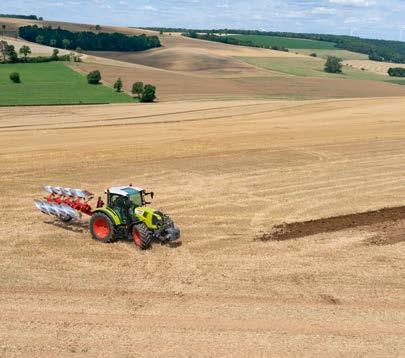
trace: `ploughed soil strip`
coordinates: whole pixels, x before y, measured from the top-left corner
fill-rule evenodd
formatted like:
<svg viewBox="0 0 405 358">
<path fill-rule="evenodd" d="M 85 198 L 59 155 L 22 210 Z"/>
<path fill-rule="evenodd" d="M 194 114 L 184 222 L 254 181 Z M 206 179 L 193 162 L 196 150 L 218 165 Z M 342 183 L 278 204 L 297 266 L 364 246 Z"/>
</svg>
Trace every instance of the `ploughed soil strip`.
<svg viewBox="0 0 405 358">
<path fill-rule="evenodd" d="M 383 236 L 387 238 L 380 244 L 393 244 L 405 240 L 405 205 L 399 207 L 385 208 L 378 210 L 319 219 L 301 222 L 285 223 L 274 226 L 271 232 L 265 233 L 257 238 L 259 241 L 281 241 L 293 239 L 324 233 L 334 232 L 352 228 L 372 226 L 374 231 L 378 231 Z"/>
</svg>

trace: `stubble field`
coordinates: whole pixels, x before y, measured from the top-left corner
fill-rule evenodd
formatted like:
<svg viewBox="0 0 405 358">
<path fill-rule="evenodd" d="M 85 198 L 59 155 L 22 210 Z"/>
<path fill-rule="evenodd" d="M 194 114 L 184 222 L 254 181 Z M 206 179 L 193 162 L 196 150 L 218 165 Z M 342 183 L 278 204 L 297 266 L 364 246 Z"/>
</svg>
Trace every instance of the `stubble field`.
<svg viewBox="0 0 405 358">
<path fill-rule="evenodd" d="M 194 101 L 140 105 L 126 104 L 70 107 L 0 108 L 0 208 L 1 212 L 0 285 L 1 320 L 0 347 L 2 355 L 59 356 L 74 352 L 94 356 L 297 356 L 400 356 L 405 347 L 404 222 L 401 211 L 367 215 L 325 220 L 309 224 L 292 224 L 284 227 L 288 235 L 272 237 L 273 226 L 403 205 L 405 165 L 405 103 L 402 97 L 305 101 Z M 66 227 L 36 211 L 31 200 L 41 196 L 42 184 L 78 186 L 100 194 L 107 186 L 131 183 L 156 191 L 154 206 L 168 212 L 182 229 L 182 245 L 175 247 L 154 245 L 152 250 L 139 253 L 129 241 L 103 245 L 90 239 L 86 224 Z M 353 220 L 353 226 L 339 223 Z"/>
</svg>

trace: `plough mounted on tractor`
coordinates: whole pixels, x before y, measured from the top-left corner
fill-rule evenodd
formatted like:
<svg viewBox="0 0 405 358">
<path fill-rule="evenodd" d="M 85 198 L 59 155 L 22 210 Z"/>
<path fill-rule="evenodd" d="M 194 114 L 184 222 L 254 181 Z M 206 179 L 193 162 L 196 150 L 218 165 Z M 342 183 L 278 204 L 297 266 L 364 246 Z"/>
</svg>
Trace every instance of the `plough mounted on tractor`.
<svg viewBox="0 0 405 358">
<path fill-rule="evenodd" d="M 95 196 L 86 190 L 49 186 L 44 186 L 44 190 L 49 194 L 42 200 L 34 200 L 36 206 L 42 213 L 54 216 L 66 223 L 82 219 L 83 214 L 90 216 L 90 231 L 93 239 L 106 243 L 110 243 L 122 238 L 129 238 L 133 240 L 136 246 L 143 250 L 149 248 L 154 238 L 163 244 L 180 239 L 180 231 L 167 214 L 146 206 L 151 203 L 146 201 L 146 197 L 150 196 L 152 200 L 155 193 L 131 186 L 112 187 L 106 190 L 106 203 L 99 196 L 94 210 L 89 203 Z"/>
</svg>

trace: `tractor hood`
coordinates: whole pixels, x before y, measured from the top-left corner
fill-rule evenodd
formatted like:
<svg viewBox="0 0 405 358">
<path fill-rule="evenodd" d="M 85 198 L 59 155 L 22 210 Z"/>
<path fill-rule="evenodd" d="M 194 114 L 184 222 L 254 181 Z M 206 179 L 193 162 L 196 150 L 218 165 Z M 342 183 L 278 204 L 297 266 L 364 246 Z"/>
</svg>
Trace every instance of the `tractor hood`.
<svg viewBox="0 0 405 358">
<path fill-rule="evenodd" d="M 135 208 L 134 213 L 137 219 L 142 222 L 150 229 L 154 231 L 154 235 L 158 238 L 163 242 L 174 241 L 180 238 L 180 231 L 178 227 L 174 224 L 170 217 L 162 212 L 145 206 Z"/>
<path fill-rule="evenodd" d="M 159 225 L 163 220 L 164 219 L 160 212 L 150 207 L 142 206 L 143 207 L 138 207 L 134 209 L 134 213 L 135 215 L 140 221 L 145 223 L 149 229 L 157 229 Z"/>
</svg>

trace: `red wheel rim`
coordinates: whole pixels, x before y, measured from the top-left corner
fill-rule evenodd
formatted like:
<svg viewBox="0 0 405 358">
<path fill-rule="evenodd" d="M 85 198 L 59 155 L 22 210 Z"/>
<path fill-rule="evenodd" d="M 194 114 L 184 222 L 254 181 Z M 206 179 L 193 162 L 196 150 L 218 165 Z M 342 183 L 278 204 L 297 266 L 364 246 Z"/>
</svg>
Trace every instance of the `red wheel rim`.
<svg viewBox="0 0 405 358">
<path fill-rule="evenodd" d="M 136 246 L 140 247 L 141 245 L 141 238 L 138 230 L 136 229 L 134 229 L 133 236 L 134 242 Z"/>
<path fill-rule="evenodd" d="M 106 238 L 110 233 L 110 228 L 106 219 L 102 218 L 98 218 L 94 221 L 93 226 L 93 230 L 99 240 L 102 240 Z"/>
</svg>

